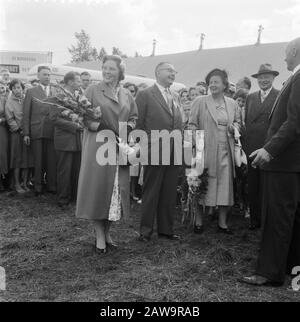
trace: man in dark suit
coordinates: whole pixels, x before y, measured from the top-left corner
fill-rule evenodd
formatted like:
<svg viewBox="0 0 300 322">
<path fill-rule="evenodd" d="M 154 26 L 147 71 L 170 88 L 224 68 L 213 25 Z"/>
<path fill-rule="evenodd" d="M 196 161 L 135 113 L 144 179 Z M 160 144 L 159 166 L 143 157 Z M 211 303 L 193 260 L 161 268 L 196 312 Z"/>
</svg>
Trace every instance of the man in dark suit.
<svg viewBox="0 0 300 322">
<path fill-rule="evenodd" d="M 77 189 L 81 158 L 81 132 L 83 128 L 80 124 L 71 120 L 72 116 L 76 117 L 68 110 L 63 112 L 52 109 L 50 113 L 50 118 L 54 123 L 54 146 L 56 151 L 57 163 L 57 189 L 58 205 L 63 208 L 76 198 Z M 80 86 L 80 74 L 73 72 L 69 72 L 64 76 L 65 90 L 76 100 L 75 94 Z"/>
<path fill-rule="evenodd" d="M 260 90 L 251 94 L 247 97 L 245 109 L 245 129 L 246 127 L 244 142 L 244 146 L 247 157 L 253 152 L 260 148 L 264 145 L 269 124 L 269 117 L 275 101 L 279 93 L 280 92 L 273 87 L 274 78 L 280 74 L 278 72 L 273 70 L 271 64 L 262 64 L 257 74 L 252 75 L 252 77 L 257 78 Z M 248 171 L 248 195 L 250 210 L 250 231 L 260 227 L 261 225 L 262 181 L 262 171 L 258 168 L 255 169 L 249 166 Z M 248 164 L 252 163 L 248 160 Z"/>
<path fill-rule="evenodd" d="M 176 143 L 171 140 L 170 152 L 165 153 L 168 149 L 161 147 L 158 148 L 158 155 L 150 152 L 149 163 L 145 168 L 141 216 L 140 237 L 140 241 L 149 241 L 152 234 L 155 217 L 157 219 L 157 230 L 159 237 L 164 237 L 173 240 L 178 240 L 180 237 L 175 235 L 173 229 L 177 191 L 177 185 L 180 168 L 174 160 L 174 155 L 176 152 L 174 147 Z M 152 86 L 138 93 L 136 100 L 139 115 L 137 128 L 145 131 L 149 136 L 149 140 L 152 147 L 160 145 L 154 139 L 150 140 L 152 130 L 160 131 L 165 130 L 167 134 L 175 130 L 181 131 L 182 127 L 182 116 L 178 98 L 169 88 L 175 80 L 176 71 L 172 65 L 168 63 L 160 63 L 156 68 L 155 73 L 157 82 Z M 167 166 L 164 161 L 165 157 L 169 158 L 170 163 Z M 156 165 L 150 160 L 157 159 Z"/>
<path fill-rule="evenodd" d="M 300 37 L 288 44 L 286 51 L 286 61 L 288 70 L 293 72 L 281 91 L 271 111 L 269 128 L 266 143 L 263 148 L 254 152 L 250 157 L 254 158 L 252 167 L 261 167 L 264 171 L 263 225 L 261 246 L 255 275 L 242 278 L 243 282 L 253 285 L 283 285 L 286 273 L 291 274 L 293 268 L 300 265 L 300 89 Z"/>
<path fill-rule="evenodd" d="M 43 191 L 44 180 L 46 174 L 46 183 L 47 191 L 54 193 L 56 190 L 56 161 L 53 141 L 54 133 L 54 127 L 49 117 L 50 105 L 43 104 L 34 99 L 44 100 L 49 96 L 54 95 L 55 89 L 50 84 L 50 68 L 46 66 L 38 66 L 38 77 L 40 81 L 40 85 L 27 90 L 24 102 L 23 129 L 25 144 L 32 146 L 34 161 L 34 183 L 36 195 L 40 195 Z"/>
</svg>

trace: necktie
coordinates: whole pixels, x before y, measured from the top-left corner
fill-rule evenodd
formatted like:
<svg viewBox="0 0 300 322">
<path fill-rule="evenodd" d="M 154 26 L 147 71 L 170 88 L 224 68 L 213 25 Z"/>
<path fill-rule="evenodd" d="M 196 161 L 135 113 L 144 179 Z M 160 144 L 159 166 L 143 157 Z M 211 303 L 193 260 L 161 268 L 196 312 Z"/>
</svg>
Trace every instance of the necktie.
<svg viewBox="0 0 300 322">
<path fill-rule="evenodd" d="M 263 103 L 267 96 L 267 92 L 266 91 L 262 91 L 261 94 L 261 102 Z"/>
<path fill-rule="evenodd" d="M 167 104 L 171 113 L 172 115 L 173 113 L 172 109 L 173 107 L 173 98 L 171 94 L 167 88 L 165 88 L 165 95 L 167 100 Z"/>
<path fill-rule="evenodd" d="M 50 96 L 49 95 L 49 86 L 45 86 L 43 87 L 46 97 Z"/>
</svg>

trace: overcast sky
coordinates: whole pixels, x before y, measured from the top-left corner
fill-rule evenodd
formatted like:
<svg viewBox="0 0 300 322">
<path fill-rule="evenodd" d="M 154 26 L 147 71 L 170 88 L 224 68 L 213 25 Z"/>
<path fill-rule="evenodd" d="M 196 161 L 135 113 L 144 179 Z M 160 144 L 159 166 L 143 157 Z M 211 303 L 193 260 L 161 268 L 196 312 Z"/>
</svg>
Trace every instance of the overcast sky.
<svg viewBox="0 0 300 322">
<path fill-rule="evenodd" d="M 206 33 L 205 48 L 225 47 L 252 44 L 256 42 L 258 25 L 262 23 L 265 29 L 262 36 L 262 41 L 266 43 L 288 41 L 300 35 L 300 0 L 129 0 L 31 0 L 0 0 L 0 49 L 11 50 L 38 51 L 53 51 L 55 64 L 69 63 L 70 57 L 67 48 L 75 42 L 74 33 L 84 29 L 91 37 L 92 45 L 99 49 L 103 46 L 110 52 L 113 46 L 118 47 L 129 56 L 133 56 L 136 50 L 143 55 L 150 55 L 152 50 L 152 39 L 157 39 L 157 54 L 163 54 L 194 50 L 198 48 L 200 33 Z"/>
</svg>

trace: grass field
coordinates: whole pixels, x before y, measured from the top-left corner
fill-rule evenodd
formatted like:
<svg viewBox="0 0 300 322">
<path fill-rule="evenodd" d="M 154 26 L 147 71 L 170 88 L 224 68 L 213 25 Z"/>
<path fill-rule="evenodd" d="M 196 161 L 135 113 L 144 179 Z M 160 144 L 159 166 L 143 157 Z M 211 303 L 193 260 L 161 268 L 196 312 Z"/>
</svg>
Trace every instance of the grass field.
<svg viewBox="0 0 300 322">
<path fill-rule="evenodd" d="M 207 219 L 205 233 L 200 236 L 194 235 L 189 227 L 182 226 L 177 215 L 176 232 L 182 236 L 182 240 L 178 242 L 159 239 L 154 235 L 152 241 L 147 244 L 136 241 L 139 224 L 139 210 L 137 204 L 133 208 L 131 222 L 119 222 L 112 227 L 112 235 L 120 248 L 103 256 L 94 253 L 93 248 L 95 240 L 92 227 L 88 222 L 74 219 L 74 206 L 66 211 L 61 211 L 56 205 L 54 196 L 30 197 L 20 197 L 0 194 L 1 249 L 1 265 L 5 268 L 7 276 L 7 291 L 0 291 L 0 298 L 4 301 L 179 301 L 300 301 L 300 294 L 291 290 L 289 280 L 282 288 L 266 288 L 250 287 L 240 284 L 237 280 L 241 275 L 251 272 L 254 266 L 258 247 L 259 232 L 248 232 L 246 220 L 237 214 L 231 217 L 232 226 L 237 233 L 233 236 L 224 236 L 216 232 L 216 222 Z"/>
</svg>

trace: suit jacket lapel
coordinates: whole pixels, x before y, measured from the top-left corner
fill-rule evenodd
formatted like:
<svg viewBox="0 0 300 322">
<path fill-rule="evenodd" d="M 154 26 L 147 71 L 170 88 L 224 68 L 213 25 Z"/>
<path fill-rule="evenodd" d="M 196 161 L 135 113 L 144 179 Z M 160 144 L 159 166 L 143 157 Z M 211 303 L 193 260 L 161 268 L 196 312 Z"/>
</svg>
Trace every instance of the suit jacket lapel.
<svg viewBox="0 0 300 322">
<path fill-rule="evenodd" d="M 253 98 L 254 102 L 253 102 L 251 110 L 249 110 L 249 121 L 252 122 L 257 118 L 257 116 L 260 112 L 262 107 L 260 91 L 257 91 L 254 96 Z"/>
<path fill-rule="evenodd" d="M 218 124 L 218 118 L 216 110 L 216 107 L 213 99 L 211 95 L 210 95 L 206 97 L 206 103 L 208 110 L 216 124 Z"/>
<path fill-rule="evenodd" d="M 47 97 L 44 91 L 40 85 L 39 84 L 36 88 L 37 91 L 40 98 L 42 99 L 46 99 Z"/>
<path fill-rule="evenodd" d="M 260 104 L 258 102 L 257 107 L 260 107 L 256 110 L 256 114 L 254 116 L 253 114 L 252 122 L 256 120 L 260 115 L 264 113 L 266 109 L 270 106 L 270 102 L 273 100 L 276 95 L 274 88 L 273 87 L 269 94 L 265 99 L 263 103 L 261 103 L 261 97 L 260 92 L 259 90 L 258 94 L 259 92 L 258 97 Z M 255 105 L 256 107 L 256 104 Z"/>
<path fill-rule="evenodd" d="M 273 106 L 272 110 L 269 117 L 270 120 L 272 116 L 277 105 L 279 100 L 285 91 L 286 91 L 290 84 L 292 80 L 294 75 L 292 75 L 286 82 L 278 95 Z"/>
<path fill-rule="evenodd" d="M 156 85 L 153 85 L 152 90 L 153 95 L 158 103 L 162 106 L 169 115 L 173 116 L 169 109 L 169 107 L 168 107 L 166 102 L 159 89 Z"/>
</svg>

